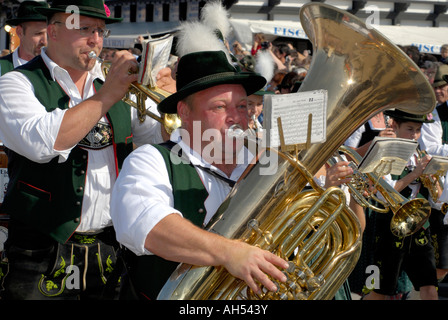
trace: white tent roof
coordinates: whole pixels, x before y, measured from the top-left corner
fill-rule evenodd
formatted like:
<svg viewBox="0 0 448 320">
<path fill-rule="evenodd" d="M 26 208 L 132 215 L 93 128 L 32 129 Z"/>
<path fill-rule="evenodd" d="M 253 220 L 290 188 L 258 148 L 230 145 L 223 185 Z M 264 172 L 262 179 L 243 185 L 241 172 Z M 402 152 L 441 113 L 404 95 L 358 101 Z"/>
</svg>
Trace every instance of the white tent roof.
<svg viewBox="0 0 448 320">
<path fill-rule="evenodd" d="M 384 26 L 380 25 L 375 28 L 397 45 L 416 45 L 422 53 L 440 54 L 440 48 L 443 44 L 448 43 L 448 28 L 444 27 L 439 28 L 429 27 L 405 26 Z M 262 33 L 269 36 L 280 37 L 286 37 L 304 39 L 308 39 L 299 21 L 268 21 L 256 20 L 230 19 L 236 37 L 241 43 L 252 44 L 252 33 Z"/>
</svg>

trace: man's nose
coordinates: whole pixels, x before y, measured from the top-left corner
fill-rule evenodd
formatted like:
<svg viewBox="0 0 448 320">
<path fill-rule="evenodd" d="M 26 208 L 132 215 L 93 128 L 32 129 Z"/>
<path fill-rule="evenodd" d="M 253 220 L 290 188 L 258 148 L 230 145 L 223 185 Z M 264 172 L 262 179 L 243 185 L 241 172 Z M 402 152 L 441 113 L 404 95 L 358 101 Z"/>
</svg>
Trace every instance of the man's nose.
<svg viewBox="0 0 448 320">
<path fill-rule="evenodd" d="M 242 118 L 241 115 L 241 111 L 237 109 L 239 108 L 233 107 L 228 109 L 227 120 L 233 123 L 240 123 Z"/>
</svg>

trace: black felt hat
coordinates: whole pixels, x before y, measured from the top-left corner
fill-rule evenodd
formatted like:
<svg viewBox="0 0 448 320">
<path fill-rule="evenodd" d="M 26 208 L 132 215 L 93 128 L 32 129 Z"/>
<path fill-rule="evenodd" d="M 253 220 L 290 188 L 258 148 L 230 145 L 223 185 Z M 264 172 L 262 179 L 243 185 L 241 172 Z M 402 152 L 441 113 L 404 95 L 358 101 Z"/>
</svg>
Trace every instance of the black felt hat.
<svg viewBox="0 0 448 320">
<path fill-rule="evenodd" d="M 188 96 L 199 91 L 207 89 L 211 87 L 223 84 L 240 84 L 245 88 L 247 96 L 261 89 L 266 83 L 266 79 L 257 73 L 249 72 L 242 72 L 235 68 L 228 60 L 226 54 L 222 51 L 202 51 L 186 54 L 180 59 L 178 64 L 176 78 L 176 86 L 177 92 L 169 96 L 160 102 L 158 106 L 159 113 L 177 113 L 177 103 Z"/>
<path fill-rule="evenodd" d="M 102 0 L 53 0 L 50 8 L 37 8 L 34 10 L 48 17 L 58 12 L 72 13 L 77 13 L 82 16 L 84 16 L 102 19 L 108 24 L 122 21 L 122 18 L 110 18 L 110 12 L 105 6 Z"/>
<path fill-rule="evenodd" d="M 391 117 L 391 118 L 403 121 L 407 121 L 423 123 L 431 123 L 435 121 L 431 119 L 428 119 L 428 115 L 420 115 L 408 113 L 397 109 L 393 109 L 395 110 L 390 110 L 384 111 L 384 114 Z M 430 118 L 432 115 L 431 113 Z"/>
<path fill-rule="evenodd" d="M 5 21 L 7 25 L 16 26 L 24 22 L 35 21 L 46 21 L 46 16 L 43 15 L 36 12 L 34 9 L 39 7 L 46 8 L 50 6 L 45 2 L 29 1 L 25 1 L 20 4 L 18 8 L 16 17 Z"/>
</svg>

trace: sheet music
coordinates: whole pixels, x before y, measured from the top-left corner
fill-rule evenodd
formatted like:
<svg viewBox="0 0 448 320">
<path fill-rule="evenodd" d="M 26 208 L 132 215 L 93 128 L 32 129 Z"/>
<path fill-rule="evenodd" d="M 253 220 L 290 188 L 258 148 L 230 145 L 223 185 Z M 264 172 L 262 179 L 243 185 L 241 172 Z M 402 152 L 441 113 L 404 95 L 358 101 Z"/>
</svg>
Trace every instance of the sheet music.
<svg viewBox="0 0 448 320">
<path fill-rule="evenodd" d="M 393 138 L 375 137 L 370 146 L 365 156 L 359 165 L 358 170 L 362 173 L 370 173 L 375 172 L 378 166 L 386 163 L 390 166 L 386 172 L 382 172 L 382 174 L 391 174 L 400 175 L 410 158 L 416 150 L 419 142 L 413 140 L 397 138 Z"/>
<path fill-rule="evenodd" d="M 326 123 L 327 93 L 326 89 L 313 91 L 274 95 L 265 95 L 264 108 L 264 112 L 265 116 L 264 125 L 266 129 L 266 145 L 272 147 L 280 147 L 280 139 L 277 121 L 278 116 L 281 118 L 283 133 L 286 145 L 302 144 L 307 142 L 308 126 L 308 120 L 309 114 L 312 114 L 311 143 L 318 143 L 326 141 Z"/>
<path fill-rule="evenodd" d="M 432 156 L 424 171 L 423 170 L 423 174 L 438 174 L 445 175 L 448 169 L 448 157 L 436 156 Z"/>
<path fill-rule="evenodd" d="M 142 55 L 142 60 L 141 65 L 139 71 L 139 83 L 147 86 L 154 87 L 156 86 L 156 77 L 159 71 L 167 66 L 170 56 L 171 49 L 173 40 L 173 35 L 169 34 L 159 38 L 154 38 L 146 40 L 142 43 L 143 50 Z"/>
</svg>

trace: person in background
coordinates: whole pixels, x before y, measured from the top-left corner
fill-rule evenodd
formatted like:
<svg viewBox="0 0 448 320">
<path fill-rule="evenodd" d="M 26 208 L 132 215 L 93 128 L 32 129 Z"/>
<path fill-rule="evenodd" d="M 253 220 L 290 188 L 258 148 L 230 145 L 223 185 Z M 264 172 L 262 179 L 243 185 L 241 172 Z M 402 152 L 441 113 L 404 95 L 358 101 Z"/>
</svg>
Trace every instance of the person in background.
<svg viewBox="0 0 448 320">
<path fill-rule="evenodd" d="M 263 34 L 261 33 L 255 33 L 253 37 L 253 42 L 251 50 L 251 55 L 255 56 L 257 54 L 258 50 L 262 49 L 262 44 L 266 42 L 266 40 Z"/>
<path fill-rule="evenodd" d="M 437 102 L 437 106 L 429 116 L 433 121 L 430 123 L 424 123 L 422 127 L 421 137 L 419 139 L 419 143 L 422 150 L 431 155 L 434 155 L 447 157 L 448 155 L 448 96 L 448 65 L 442 63 L 437 70 L 434 78 L 433 87 Z M 433 208 L 430 218 L 432 241 L 437 252 L 436 256 L 437 274 L 438 279 L 442 281 L 448 273 L 448 225 L 443 221 L 446 216 L 441 210 L 442 203 L 448 201 L 447 193 L 448 187 L 448 180 L 446 174 L 444 178 L 443 193 L 437 202 L 430 201 Z"/>
<path fill-rule="evenodd" d="M 439 61 L 445 64 L 447 64 L 448 62 L 448 44 L 445 44 L 441 46 L 440 53 L 440 59 Z"/>
<path fill-rule="evenodd" d="M 246 56 L 249 56 L 250 54 L 249 52 L 242 47 L 241 43 L 237 42 L 239 41 L 234 41 L 232 45 L 233 53 L 237 60 L 240 60 Z"/>
<path fill-rule="evenodd" d="M 368 300 L 383 300 L 396 294 L 399 275 L 403 269 L 409 277 L 415 289 L 420 292 L 421 300 L 438 300 L 437 285 L 437 278 L 434 248 L 431 242 L 431 235 L 428 221 L 411 235 L 403 236 L 397 236 L 391 232 L 391 223 L 393 212 L 385 214 L 378 214 L 375 223 L 375 239 L 376 243 L 374 257 L 375 265 L 379 267 L 381 277 L 379 286 L 362 298 Z M 416 152 L 410 158 L 401 175 L 387 175 L 383 178 L 407 199 L 428 198 L 428 191 L 423 185 L 420 178 L 431 157 L 430 155 L 420 156 Z M 434 120 L 427 119 L 426 115 L 416 115 L 394 109 L 384 113 L 392 118 L 392 127 L 395 131 L 397 138 L 418 140 L 423 123 L 429 123 Z"/>
<path fill-rule="evenodd" d="M 16 33 L 20 40 L 19 47 L 11 53 L 0 58 L 0 76 L 7 72 L 12 70 L 17 67 L 24 64 L 41 53 L 41 48 L 47 45 L 46 21 L 46 17 L 34 11 L 34 8 L 41 7 L 48 7 L 47 2 L 27 1 L 23 1 L 19 6 L 16 17 L 6 21 L 7 25 L 16 26 Z"/>
</svg>

